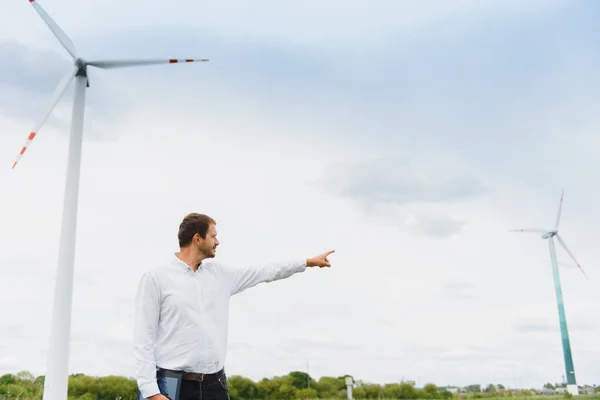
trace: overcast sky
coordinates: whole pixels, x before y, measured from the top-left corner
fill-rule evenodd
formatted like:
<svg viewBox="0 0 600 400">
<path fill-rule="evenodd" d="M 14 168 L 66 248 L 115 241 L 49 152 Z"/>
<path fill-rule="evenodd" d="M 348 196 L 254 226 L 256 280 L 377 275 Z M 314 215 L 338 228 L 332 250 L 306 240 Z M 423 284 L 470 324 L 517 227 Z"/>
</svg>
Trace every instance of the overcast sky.
<svg viewBox="0 0 600 400">
<path fill-rule="evenodd" d="M 578 384 L 599 384 L 600 254 L 597 249 L 599 145 L 600 39 L 596 18 L 600 4 L 580 1 L 431 1 L 426 4 L 392 1 L 280 1 L 239 2 L 110 0 L 83 3 L 73 0 L 47 0 L 39 3 L 64 28 L 84 58 L 211 58 L 209 63 L 104 71 L 90 69 L 80 193 L 70 371 L 96 375 L 133 375 L 132 336 L 133 299 L 140 274 L 168 259 L 177 249 L 177 226 L 187 212 L 205 212 L 216 219 L 221 245 L 216 258 L 225 263 L 242 264 L 312 256 L 334 247 L 331 270 L 312 269 L 284 281 L 260 285 L 236 296 L 232 301 L 227 371 L 257 380 L 308 368 L 312 376 L 352 374 L 357 379 L 380 383 L 411 379 L 445 385 L 501 383 L 507 386 L 538 386 L 563 379 L 564 367 L 548 246 L 538 235 L 507 233 L 514 227 L 553 228 L 562 188 L 566 191 L 560 232 L 590 278 L 588 282 L 559 247 L 560 270 Z M 72 63 L 28 2 L 13 1 L 2 3 L 0 31 L 0 244 L 0 302 L 4 313 L 0 327 L 0 373 L 45 372 L 63 196 L 73 85 L 14 171 L 9 168 L 53 89 Z"/>
</svg>

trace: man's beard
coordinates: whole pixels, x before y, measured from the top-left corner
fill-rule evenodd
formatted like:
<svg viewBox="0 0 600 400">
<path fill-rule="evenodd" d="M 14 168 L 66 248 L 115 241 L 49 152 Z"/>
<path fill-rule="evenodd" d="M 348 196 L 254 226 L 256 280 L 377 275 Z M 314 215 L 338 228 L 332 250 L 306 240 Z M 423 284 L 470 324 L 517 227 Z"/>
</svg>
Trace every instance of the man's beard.
<svg viewBox="0 0 600 400">
<path fill-rule="evenodd" d="M 216 254 L 216 248 L 214 247 L 210 247 L 212 248 L 202 249 L 204 248 L 199 248 L 199 251 L 207 258 L 214 258 Z"/>
</svg>

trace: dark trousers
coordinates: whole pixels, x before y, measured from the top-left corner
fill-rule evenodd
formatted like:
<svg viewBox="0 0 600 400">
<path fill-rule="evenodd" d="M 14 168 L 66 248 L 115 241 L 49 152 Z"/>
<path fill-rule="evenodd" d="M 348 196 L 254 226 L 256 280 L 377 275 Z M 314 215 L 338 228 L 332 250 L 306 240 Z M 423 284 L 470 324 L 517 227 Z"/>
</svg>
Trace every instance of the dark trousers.
<svg viewBox="0 0 600 400">
<path fill-rule="evenodd" d="M 201 382 L 199 381 L 191 381 L 185 380 L 181 382 L 181 384 L 179 400 L 230 400 L 229 394 L 229 390 L 227 382 L 227 377 L 224 371 L 221 371 L 217 379 L 206 380 Z"/>
</svg>

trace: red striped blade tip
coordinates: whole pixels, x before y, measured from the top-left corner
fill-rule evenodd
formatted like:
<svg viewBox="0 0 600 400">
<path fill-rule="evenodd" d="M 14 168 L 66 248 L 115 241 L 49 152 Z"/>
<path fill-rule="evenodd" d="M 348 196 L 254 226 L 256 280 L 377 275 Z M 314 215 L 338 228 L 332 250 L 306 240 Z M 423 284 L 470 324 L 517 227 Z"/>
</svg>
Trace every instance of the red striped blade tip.
<svg viewBox="0 0 600 400">
<path fill-rule="evenodd" d="M 210 61 L 207 59 L 187 59 L 183 60 L 175 59 L 171 59 L 170 58 L 169 63 L 178 63 L 199 62 L 203 62 Z"/>
</svg>

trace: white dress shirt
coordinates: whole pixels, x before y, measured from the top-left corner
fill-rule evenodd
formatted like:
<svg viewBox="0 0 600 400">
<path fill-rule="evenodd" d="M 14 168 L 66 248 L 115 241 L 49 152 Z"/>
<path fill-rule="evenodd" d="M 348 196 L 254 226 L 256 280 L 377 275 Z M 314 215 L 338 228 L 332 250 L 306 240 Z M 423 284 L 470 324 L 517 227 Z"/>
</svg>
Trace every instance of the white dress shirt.
<svg viewBox="0 0 600 400">
<path fill-rule="evenodd" d="M 286 278 L 306 269 L 306 260 L 295 260 L 285 263 L 260 265 L 255 267 L 235 268 L 217 263 L 213 260 L 204 260 L 196 272 L 174 254 L 169 263 L 147 272 L 141 277 L 135 301 L 134 353 L 136 360 L 136 379 L 142 395 L 145 399 L 159 393 L 156 377 L 156 367 L 199 373 L 216 373 L 224 367 L 226 353 L 230 297 L 262 282 L 267 282 Z"/>
</svg>

